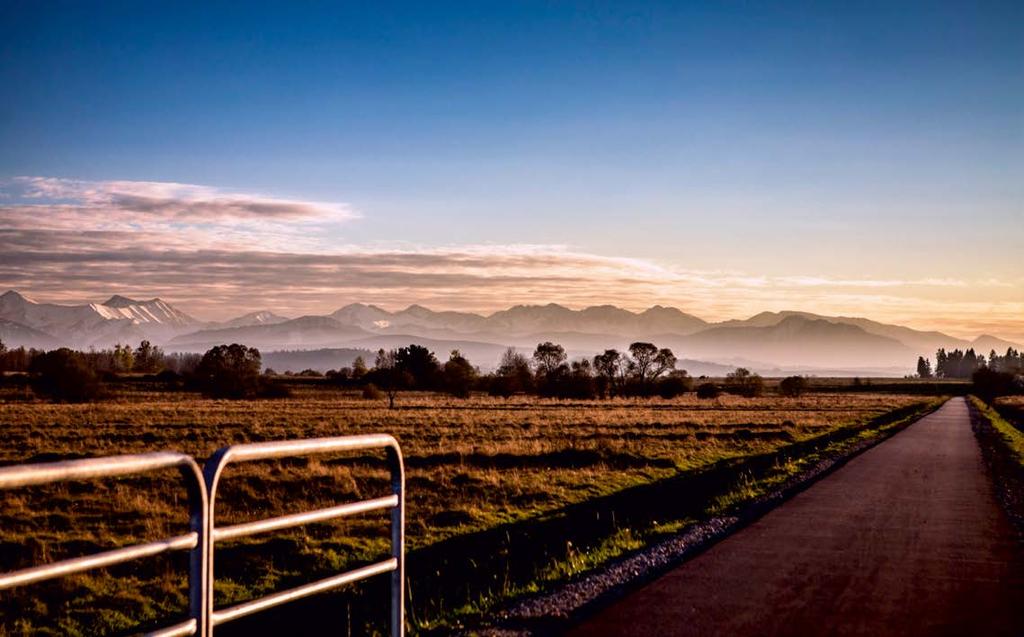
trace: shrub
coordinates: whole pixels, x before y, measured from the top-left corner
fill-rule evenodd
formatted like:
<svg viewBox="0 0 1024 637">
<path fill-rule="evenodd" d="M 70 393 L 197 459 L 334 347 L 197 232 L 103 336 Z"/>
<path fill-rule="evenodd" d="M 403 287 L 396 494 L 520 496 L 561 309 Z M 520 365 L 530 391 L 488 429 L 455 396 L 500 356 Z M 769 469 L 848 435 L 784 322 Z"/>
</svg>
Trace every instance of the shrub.
<svg viewBox="0 0 1024 637">
<path fill-rule="evenodd" d="M 692 387 L 692 380 L 684 374 L 674 373 L 660 380 L 657 385 L 658 395 L 665 399 L 671 399 L 679 396 L 689 391 Z"/>
<path fill-rule="evenodd" d="M 37 355 L 31 360 L 30 371 L 34 376 L 32 385 L 35 392 L 58 401 L 69 402 L 85 402 L 96 399 L 101 394 L 101 386 L 96 374 L 88 365 L 84 355 L 67 348 L 62 348 Z"/>
<path fill-rule="evenodd" d="M 488 395 L 497 397 L 508 398 L 516 393 L 516 379 L 510 376 L 493 375 L 489 377 L 488 388 Z"/>
<path fill-rule="evenodd" d="M 727 392 L 746 397 L 753 397 L 761 395 L 763 391 L 763 378 L 757 374 L 751 372 L 745 368 L 737 368 L 734 372 L 727 374 L 725 384 Z"/>
<path fill-rule="evenodd" d="M 801 376 L 789 376 L 780 381 L 779 388 L 779 393 L 784 396 L 791 397 L 797 397 L 803 394 L 806 389 L 806 379 Z"/>
<path fill-rule="evenodd" d="M 714 383 L 710 382 L 706 382 L 701 384 L 697 387 L 696 394 L 698 398 L 707 399 L 717 398 L 721 394 L 721 389 Z"/>
<path fill-rule="evenodd" d="M 181 375 L 170 369 L 165 369 L 154 376 L 155 381 L 163 385 L 165 389 L 172 390 L 180 389 L 182 379 Z"/>
<path fill-rule="evenodd" d="M 292 390 L 286 385 L 280 382 L 263 378 L 260 382 L 258 393 L 258 397 L 271 399 L 278 398 L 288 398 L 292 396 Z"/>
<path fill-rule="evenodd" d="M 332 384 L 341 386 L 347 384 L 352 375 L 351 369 L 344 367 L 337 370 L 328 370 L 325 374 L 327 381 Z"/>
<path fill-rule="evenodd" d="M 1024 393 L 1024 386 L 1021 381 L 1021 377 L 1011 373 L 994 371 L 986 367 L 978 370 L 972 375 L 973 387 L 973 392 L 988 402 L 999 396 Z"/>
<path fill-rule="evenodd" d="M 261 358 L 259 351 L 255 348 L 250 348 L 240 344 L 216 346 L 205 353 L 195 372 L 195 381 L 202 392 L 210 397 L 238 399 L 248 398 L 256 396 L 261 388 L 260 378 Z"/>
<path fill-rule="evenodd" d="M 162 371 L 155 375 L 155 380 L 159 382 L 172 383 L 176 382 L 180 379 L 180 375 L 174 371 L 169 369 L 166 369 Z"/>
<path fill-rule="evenodd" d="M 369 383 L 363 387 L 362 398 L 369 400 L 380 400 L 383 398 L 383 394 L 374 383 Z"/>
</svg>

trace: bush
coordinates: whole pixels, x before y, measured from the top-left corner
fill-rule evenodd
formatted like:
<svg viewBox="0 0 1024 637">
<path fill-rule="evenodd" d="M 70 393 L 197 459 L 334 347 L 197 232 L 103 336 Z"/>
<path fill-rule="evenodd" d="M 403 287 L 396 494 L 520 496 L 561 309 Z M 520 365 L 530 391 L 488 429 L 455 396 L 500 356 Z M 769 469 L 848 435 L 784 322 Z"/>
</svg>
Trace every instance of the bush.
<svg viewBox="0 0 1024 637">
<path fill-rule="evenodd" d="M 180 388 L 182 384 L 182 376 L 173 370 L 165 369 L 154 376 L 154 380 L 162 385 L 166 389 L 171 390 L 175 390 Z"/>
<path fill-rule="evenodd" d="M 172 370 L 166 369 L 155 375 L 155 380 L 159 382 L 170 383 L 175 383 L 180 380 L 180 375 Z"/>
<path fill-rule="evenodd" d="M 379 390 L 377 386 L 372 383 L 369 383 L 363 387 L 362 398 L 369 400 L 381 400 L 383 397 L 383 393 Z"/>
<path fill-rule="evenodd" d="M 258 397 L 271 399 L 280 398 L 288 398 L 293 395 L 291 389 L 283 383 L 263 378 L 260 382 L 258 393 Z"/>
<path fill-rule="evenodd" d="M 658 395 L 662 398 L 667 399 L 675 398 L 689 391 L 692 387 L 692 380 L 687 376 L 683 374 L 672 374 L 660 380 L 657 386 Z"/>
<path fill-rule="evenodd" d="M 257 396 L 261 389 L 260 375 L 261 365 L 261 357 L 257 348 L 250 348 L 240 344 L 216 346 L 205 353 L 196 370 L 194 379 L 200 390 L 206 395 L 217 398 L 243 399 Z"/>
<path fill-rule="evenodd" d="M 516 393 L 516 382 L 514 378 L 510 376 L 504 376 L 497 375 L 489 377 L 488 388 L 488 395 L 495 397 L 509 398 Z"/>
<path fill-rule="evenodd" d="M 1011 373 L 994 371 L 986 367 L 978 370 L 972 375 L 973 387 L 973 392 L 988 402 L 999 396 L 1024 393 L 1024 384 L 1022 384 L 1022 378 Z"/>
<path fill-rule="evenodd" d="M 784 396 L 791 397 L 797 397 L 803 394 L 806 389 L 806 379 L 801 376 L 789 376 L 780 381 L 779 388 L 779 393 Z"/>
<path fill-rule="evenodd" d="M 96 374 L 88 365 L 84 355 L 66 347 L 34 356 L 30 365 L 30 371 L 34 376 L 32 385 L 35 392 L 61 402 L 86 402 L 98 398 L 101 392 L 101 386 Z"/>
<path fill-rule="evenodd" d="M 351 369 L 344 367 L 337 370 L 329 370 L 324 374 L 328 382 L 334 385 L 342 386 L 348 383 L 352 375 Z"/>
<path fill-rule="evenodd" d="M 707 399 L 717 398 L 721 393 L 721 389 L 714 383 L 710 382 L 706 382 L 701 384 L 697 387 L 696 394 L 698 398 Z"/>
<path fill-rule="evenodd" d="M 727 392 L 746 397 L 755 397 L 761 395 L 763 391 L 763 378 L 757 374 L 751 372 L 745 368 L 737 368 L 734 372 L 727 374 L 725 383 Z"/>
</svg>

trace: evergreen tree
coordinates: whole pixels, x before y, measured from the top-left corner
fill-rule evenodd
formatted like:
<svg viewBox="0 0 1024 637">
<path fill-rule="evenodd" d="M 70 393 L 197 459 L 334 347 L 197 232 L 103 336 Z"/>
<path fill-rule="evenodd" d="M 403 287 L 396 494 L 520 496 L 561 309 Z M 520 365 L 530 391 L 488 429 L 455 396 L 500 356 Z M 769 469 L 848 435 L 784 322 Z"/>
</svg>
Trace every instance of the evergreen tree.
<svg viewBox="0 0 1024 637">
<path fill-rule="evenodd" d="M 917 364 L 917 373 L 919 378 L 932 378 L 933 375 L 931 365 L 929 360 L 923 357 L 919 357 Z"/>
</svg>

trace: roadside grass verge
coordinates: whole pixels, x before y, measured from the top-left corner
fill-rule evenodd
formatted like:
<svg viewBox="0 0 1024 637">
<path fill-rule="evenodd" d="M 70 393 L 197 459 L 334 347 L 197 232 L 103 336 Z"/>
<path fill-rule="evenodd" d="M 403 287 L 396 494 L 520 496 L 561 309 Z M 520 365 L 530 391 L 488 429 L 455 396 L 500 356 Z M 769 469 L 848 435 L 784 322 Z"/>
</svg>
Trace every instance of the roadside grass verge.
<svg viewBox="0 0 1024 637">
<path fill-rule="evenodd" d="M 1024 467 L 1024 433 L 1008 421 L 994 408 L 978 397 L 971 395 L 970 400 L 973 405 L 989 423 L 994 431 L 998 434 L 998 439 L 1005 447 L 1010 456 L 1015 459 L 1018 464 Z"/>
<path fill-rule="evenodd" d="M 1024 542 L 1024 433 L 1012 423 L 1002 416 L 1000 411 L 975 396 L 970 396 L 971 419 L 973 428 L 984 458 L 991 474 L 997 497 L 1017 531 L 1020 539 Z"/>
</svg>

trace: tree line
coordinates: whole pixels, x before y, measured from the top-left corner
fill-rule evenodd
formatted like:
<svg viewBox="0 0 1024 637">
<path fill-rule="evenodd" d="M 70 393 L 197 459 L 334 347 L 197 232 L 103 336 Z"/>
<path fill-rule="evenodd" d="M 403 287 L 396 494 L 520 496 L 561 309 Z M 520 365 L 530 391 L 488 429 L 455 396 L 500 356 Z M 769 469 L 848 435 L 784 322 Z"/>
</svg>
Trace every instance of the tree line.
<svg viewBox="0 0 1024 637">
<path fill-rule="evenodd" d="M 446 392 L 457 397 L 467 397 L 474 391 L 485 392 L 492 396 L 508 398 L 519 393 L 552 398 L 581 399 L 658 396 L 670 399 L 694 389 L 694 380 L 686 371 L 675 368 L 678 360 L 672 351 L 647 342 L 634 342 L 625 352 L 609 349 L 593 357 L 570 360 L 563 346 L 552 342 L 539 343 L 530 357 L 514 348 L 508 348 L 502 355 L 494 372 L 483 374 L 456 349 L 443 364 L 428 348 L 417 345 L 378 351 L 372 368 L 359 356 L 352 366 L 326 372 L 327 380 L 338 384 L 360 386 L 384 393 L 392 406 L 399 391 L 418 390 Z M 711 382 L 703 382 L 696 388 L 699 397 L 715 397 L 724 391 L 745 396 L 757 396 L 763 392 L 764 382 L 759 375 L 741 368 L 727 375 L 721 386 Z M 785 395 L 800 395 L 807 385 L 802 377 L 792 377 L 779 386 Z"/>
<path fill-rule="evenodd" d="M 972 377 L 978 371 L 984 369 L 994 372 L 1015 375 L 1024 374 L 1024 355 L 1010 346 L 1004 355 L 997 354 L 995 350 L 991 350 L 988 358 L 983 354 L 978 354 L 972 347 L 965 350 L 955 349 L 947 352 L 944 348 L 937 349 L 936 362 L 933 369 L 930 359 L 919 356 L 917 364 L 917 375 L 921 378 L 967 379 Z"/>
<path fill-rule="evenodd" d="M 173 387 L 200 391 L 212 397 L 239 398 L 258 396 L 279 396 L 286 392 L 282 387 L 273 385 L 261 374 L 262 362 L 259 350 L 236 344 L 216 346 L 202 355 L 194 353 L 168 353 L 144 340 L 135 348 L 120 344 L 108 349 L 80 351 L 64 347 L 49 351 L 20 347 L 9 350 L 0 340 L 0 372 L 20 372 L 28 375 L 34 393 L 61 401 L 78 403 L 102 397 L 105 381 L 115 380 L 119 374 L 133 373 L 145 375 L 156 381 Z"/>
<path fill-rule="evenodd" d="M 63 348 L 70 352 L 74 351 L 86 366 L 98 374 L 111 374 L 132 373 L 155 374 L 165 371 L 181 374 L 192 372 L 200 362 L 202 355 L 195 353 L 165 353 L 160 347 L 153 345 L 147 340 L 143 340 L 135 349 L 129 345 L 118 344 L 111 348 L 80 351 Z M 21 347 L 9 349 L 0 340 L 0 372 L 30 372 L 33 360 L 48 354 L 46 350 Z"/>
<path fill-rule="evenodd" d="M 494 372 L 484 374 L 456 349 L 443 364 L 430 349 L 416 344 L 378 352 L 371 368 L 362 357 L 357 357 L 351 366 L 329 371 L 323 375 L 329 384 L 361 388 L 368 399 L 384 395 L 392 407 L 399 392 L 409 390 L 443 392 L 464 399 L 476 391 L 507 398 L 520 393 L 555 398 L 589 399 L 619 397 L 675 397 L 694 390 L 694 381 L 685 370 L 676 369 L 678 359 L 671 350 L 646 342 L 633 342 L 625 352 L 609 349 L 593 357 L 570 360 L 563 346 L 544 341 L 528 356 L 512 347 L 504 351 Z M 124 345 L 84 352 L 63 348 L 50 351 L 6 348 L 0 342 L 0 372 L 27 372 L 37 393 L 59 400 L 82 401 L 100 397 L 104 381 L 114 380 L 121 374 L 140 374 L 174 388 L 199 391 L 211 397 L 236 398 L 284 396 L 289 392 L 272 369 L 263 370 L 260 351 L 238 344 L 216 346 L 202 355 L 191 353 L 166 353 L 146 340 L 134 348 Z M 750 397 L 762 394 L 765 385 L 761 376 L 741 368 L 727 375 L 722 384 L 706 381 L 696 387 L 698 397 L 713 398 L 724 392 Z M 805 391 L 805 379 L 791 376 L 780 384 L 780 394 L 795 396 Z M 298 376 L 322 376 L 308 369 Z"/>
<path fill-rule="evenodd" d="M 936 354 L 936 363 L 933 370 L 929 358 L 918 357 L 917 374 L 919 378 L 971 379 L 974 393 L 989 401 L 999 396 L 1011 395 L 1024 393 L 1024 355 L 1010 346 L 1004 355 L 999 355 L 992 349 L 987 359 L 983 354 L 979 355 L 971 347 L 964 351 L 957 349 L 948 352 L 940 348 Z"/>
</svg>

